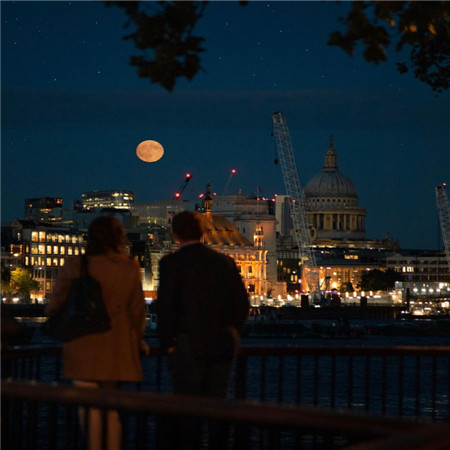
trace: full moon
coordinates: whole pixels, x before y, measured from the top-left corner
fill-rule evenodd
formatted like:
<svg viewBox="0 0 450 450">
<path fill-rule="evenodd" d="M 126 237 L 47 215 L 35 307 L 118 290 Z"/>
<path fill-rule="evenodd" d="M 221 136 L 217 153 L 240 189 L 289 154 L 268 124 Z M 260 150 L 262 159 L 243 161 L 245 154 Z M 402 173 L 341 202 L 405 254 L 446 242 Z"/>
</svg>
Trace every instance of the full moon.
<svg viewBox="0 0 450 450">
<path fill-rule="evenodd" d="M 136 151 L 137 156 L 144 162 L 155 162 L 162 158 L 163 154 L 164 154 L 164 150 L 161 144 L 156 141 L 151 140 L 147 140 L 142 142 L 137 146 Z"/>
</svg>

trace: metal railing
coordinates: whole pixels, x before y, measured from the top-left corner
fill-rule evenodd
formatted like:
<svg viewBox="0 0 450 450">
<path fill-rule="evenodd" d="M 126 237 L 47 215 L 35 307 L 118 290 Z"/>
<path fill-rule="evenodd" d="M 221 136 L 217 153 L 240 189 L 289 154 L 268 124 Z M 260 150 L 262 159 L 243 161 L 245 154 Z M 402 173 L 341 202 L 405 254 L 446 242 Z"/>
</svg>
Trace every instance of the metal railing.
<svg viewBox="0 0 450 450">
<path fill-rule="evenodd" d="M 120 413 L 124 429 L 122 449 L 128 450 L 164 448 L 159 426 L 163 423 L 174 425 L 190 420 L 204 420 L 201 448 L 209 448 L 209 433 L 211 425 L 219 423 L 226 427 L 226 445 L 222 448 L 245 449 L 308 449 L 395 450 L 399 449 L 436 450 L 450 448 L 450 426 L 446 425 L 382 418 L 346 412 L 328 412 L 316 409 L 307 409 L 292 405 L 278 405 L 259 402 L 230 401 L 144 392 L 116 390 L 77 388 L 71 386 L 44 384 L 31 381 L 2 381 L 2 449 L 19 449 L 78 450 L 87 448 L 79 427 L 77 409 L 81 406 L 88 408 L 93 407 L 106 411 L 114 410 Z M 103 434 L 107 431 L 107 421 L 103 420 Z"/>
<path fill-rule="evenodd" d="M 230 398 L 244 400 L 312 406 L 330 410 L 343 410 L 397 417 L 406 417 L 429 421 L 448 421 L 450 417 L 450 347 L 244 347 L 237 359 L 230 389 Z M 61 372 L 60 348 L 11 349 L 2 353 L 2 377 L 18 380 L 58 381 L 65 382 Z M 143 358 L 144 381 L 129 388 L 144 391 L 168 393 L 171 389 L 164 357 L 158 348 L 151 348 L 150 357 Z"/>
<path fill-rule="evenodd" d="M 237 361 L 236 396 L 240 398 L 315 406 L 336 410 L 349 410 L 401 417 L 411 417 L 435 421 L 448 420 L 450 416 L 450 347 L 310 347 L 284 348 L 250 347 L 246 349 Z"/>
</svg>

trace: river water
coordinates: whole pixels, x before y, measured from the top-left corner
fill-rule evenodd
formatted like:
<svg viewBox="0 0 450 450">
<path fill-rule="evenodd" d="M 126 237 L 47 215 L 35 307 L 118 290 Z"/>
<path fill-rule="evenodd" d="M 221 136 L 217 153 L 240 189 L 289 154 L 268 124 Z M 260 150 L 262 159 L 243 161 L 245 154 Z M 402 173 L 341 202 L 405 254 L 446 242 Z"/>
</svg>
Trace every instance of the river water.
<svg viewBox="0 0 450 450">
<path fill-rule="evenodd" d="M 421 358 L 420 364 L 416 357 L 403 357 L 403 369 L 399 371 L 398 356 L 385 362 L 379 357 L 370 357 L 370 363 L 366 357 L 354 357 L 350 370 L 348 357 L 337 357 L 335 361 L 328 357 L 320 357 L 318 361 L 312 356 L 305 356 L 300 359 L 296 357 L 271 357 L 264 361 L 259 357 L 247 357 L 246 399 L 278 403 L 297 404 L 308 407 L 313 405 L 321 408 L 343 410 L 389 416 L 448 422 L 449 418 L 449 358 L 439 358 L 435 362 L 430 358 Z M 244 338 L 243 346 L 282 347 L 341 347 L 450 346 L 450 336 L 385 336 L 365 334 L 356 338 Z M 144 380 L 139 389 L 151 391 L 171 392 L 170 379 L 164 359 L 143 357 Z M 59 343 L 42 334 L 40 327 L 42 320 L 25 321 L 34 331 L 31 346 L 53 347 Z M 41 374 L 46 381 L 52 381 L 54 376 L 54 360 L 42 360 Z M 148 329 L 146 340 L 151 347 L 158 347 L 158 341 Z M 297 448 L 289 439 L 280 449 Z M 235 387 L 235 378 L 230 387 L 230 399 Z M 134 436 L 131 425 L 127 425 L 130 436 Z M 44 443 L 46 434 L 42 432 L 39 437 Z M 135 389 L 136 385 L 128 385 L 125 389 Z M 271 445 L 254 447 L 271 449 Z M 126 450 L 136 448 L 130 443 Z"/>
<path fill-rule="evenodd" d="M 242 339 L 242 344 L 252 346 L 300 347 L 319 346 L 331 347 L 340 346 L 374 347 L 379 346 L 450 346 L 450 336 L 430 336 L 426 335 L 410 336 L 394 336 L 372 335 L 366 333 L 359 337 L 345 338 L 332 338 L 284 337 L 279 338 L 257 337 L 247 337 Z M 59 344 L 55 341 L 42 334 L 40 328 L 45 319 L 41 318 L 28 319 L 24 318 L 21 322 L 34 328 L 33 338 L 29 344 L 38 346 L 51 347 Z M 351 323 L 362 328 L 371 325 L 376 325 L 388 323 L 392 323 L 395 321 L 361 321 Z M 158 340 L 150 329 L 147 329 L 145 341 L 151 346 L 158 346 Z"/>
</svg>

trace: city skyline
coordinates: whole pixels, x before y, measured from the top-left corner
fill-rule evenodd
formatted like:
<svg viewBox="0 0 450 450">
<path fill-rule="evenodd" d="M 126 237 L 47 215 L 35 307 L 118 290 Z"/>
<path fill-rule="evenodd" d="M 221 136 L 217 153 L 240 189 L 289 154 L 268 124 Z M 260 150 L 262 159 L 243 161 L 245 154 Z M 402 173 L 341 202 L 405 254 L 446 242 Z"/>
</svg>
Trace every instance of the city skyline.
<svg viewBox="0 0 450 450">
<path fill-rule="evenodd" d="M 226 193 L 258 194 L 269 198 L 285 192 L 280 167 L 273 163 L 277 153 L 272 133 L 271 113 L 280 110 L 286 114 L 303 188 L 311 177 L 321 171 L 330 136 L 333 135 L 340 171 L 350 177 L 356 186 L 360 205 L 367 209 L 367 238 L 382 238 L 387 233 L 404 248 L 436 248 L 439 244 L 434 187 L 450 179 L 450 160 L 448 122 L 448 92 L 435 97 L 431 89 L 408 74 L 400 75 L 395 68 L 395 53 L 389 54 L 387 63 L 376 66 L 365 62 L 360 54 L 350 59 L 342 50 L 326 45 L 329 33 L 340 28 L 338 18 L 345 15 L 349 4 L 330 2 L 251 2 L 243 8 L 236 2 L 210 2 L 194 31 L 206 38 L 202 64 L 205 70 L 192 81 L 178 81 L 172 94 L 138 76 L 135 69 L 128 64 L 129 57 L 137 53 L 129 41 L 123 41 L 125 16 L 119 8 L 107 8 L 100 2 L 1 2 L 2 26 L 2 222 L 22 217 L 25 197 L 62 197 L 66 206 L 90 190 L 128 189 L 136 193 L 136 202 L 171 199 L 189 171 L 193 176 L 182 197 L 193 201 L 209 182 L 217 195 L 223 193 L 232 169 L 236 170 Z M 147 138 L 160 142 L 166 150 L 161 161 L 146 164 L 136 157 L 136 146 Z"/>
</svg>

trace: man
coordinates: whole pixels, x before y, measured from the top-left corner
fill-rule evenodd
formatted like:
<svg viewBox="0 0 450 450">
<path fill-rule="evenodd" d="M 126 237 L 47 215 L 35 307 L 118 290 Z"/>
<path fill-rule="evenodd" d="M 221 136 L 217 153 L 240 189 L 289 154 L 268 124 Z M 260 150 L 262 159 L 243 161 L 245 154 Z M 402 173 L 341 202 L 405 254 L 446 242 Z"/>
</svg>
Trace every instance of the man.
<svg viewBox="0 0 450 450">
<path fill-rule="evenodd" d="M 249 308 L 248 296 L 237 268 L 232 258 L 219 253 L 200 242 L 203 232 L 198 214 L 185 210 L 174 217 L 172 223 L 172 233 L 174 240 L 180 243 L 180 250 L 162 258 L 160 262 L 160 279 L 157 304 L 158 330 L 161 347 L 168 355 L 168 366 L 171 374 L 174 393 L 221 398 L 225 399 L 234 356 L 239 344 L 239 332 L 246 320 Z M 187 433 L 195 431 L 198 436 L 191 436 L 190 444 L 192 448 L 199 448 L 199 443 L 192 440 L 198 439 L 199 427 L 184 427 L 183 444 L 179 443 L 179 448 L 188 448 Z M 210 446 L 217 448 L 223 444 L 224 435 L 220 439 L 222 444 L 217 443 L 219 433 L 211 433 Z"/>
</svg>

